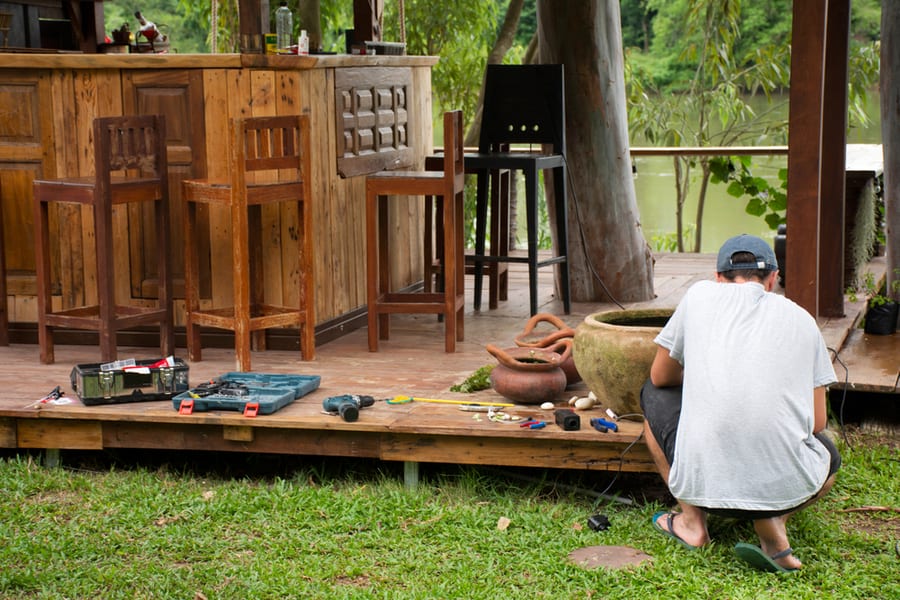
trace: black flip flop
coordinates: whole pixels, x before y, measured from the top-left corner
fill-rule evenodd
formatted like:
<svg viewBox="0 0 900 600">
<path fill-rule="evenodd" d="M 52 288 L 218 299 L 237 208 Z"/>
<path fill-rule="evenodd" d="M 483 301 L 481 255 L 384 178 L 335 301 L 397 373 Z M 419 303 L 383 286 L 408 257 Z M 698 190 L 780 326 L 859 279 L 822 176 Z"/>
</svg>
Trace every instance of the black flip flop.
<svg viewBox="0 0 900 600">
<path fill-rule="evenodd" d="M 672 538 L 689 550 L 696 550 L 699 548 L 688 543 L 674 532 L 673 523 L 674 518 L 682 514 L 672 511 L 659 511 L 652 516 L 652 523 L 654 528 Z M 665 515 L 670 515 L 667 524 L 665 528 L 659 523 L 659 519 Z"/>
</svg>

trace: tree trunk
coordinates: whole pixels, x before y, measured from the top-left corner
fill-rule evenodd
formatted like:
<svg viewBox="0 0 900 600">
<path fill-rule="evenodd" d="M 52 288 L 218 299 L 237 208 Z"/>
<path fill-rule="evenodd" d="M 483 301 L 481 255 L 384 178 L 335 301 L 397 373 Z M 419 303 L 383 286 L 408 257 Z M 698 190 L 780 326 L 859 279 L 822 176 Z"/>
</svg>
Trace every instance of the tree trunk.
<svg viewBox="0 0 900 600">
<path fill-rule="evenodd" d="M 900 2 L 882 2 L 881 38 L 881 70 L 880 93 L 884 163 L 884 192 L 887 250 L 886 254 L 888 290 L 891 291 L 891 283 L 900 279 L 900 274 L 894 269 L 900 269 L 900 37 Z M 894 293 L 894 300 L 900 301 L 900 294 Z"/>
<path fill-rule="evenodd" d="M 565 71 L 567 166 L 570 181 L 568 201 L 569 254 L 572 300 L 580 302 L 603 301 L 635 302 L 653 299 L 653 258 L 642 232 L 632 175 L 626 113 L 623 52 L 619 3 L 615 0 L 569 0 L 565 1 L 537 0 L 541 63 L 563 63 Z M 547 201 L 552 212 L 553 201 Z"/>
<path fill-rule="evenodd" d="M 300 0 L 298 8 L 298 21 L 299 25 L 298 29 L 307 31 L 309 42 L 309 49 L 312 51 L 317 51 L 322 49 L 322 36 L 320 4 L 320 0 Z"/>
</svg>

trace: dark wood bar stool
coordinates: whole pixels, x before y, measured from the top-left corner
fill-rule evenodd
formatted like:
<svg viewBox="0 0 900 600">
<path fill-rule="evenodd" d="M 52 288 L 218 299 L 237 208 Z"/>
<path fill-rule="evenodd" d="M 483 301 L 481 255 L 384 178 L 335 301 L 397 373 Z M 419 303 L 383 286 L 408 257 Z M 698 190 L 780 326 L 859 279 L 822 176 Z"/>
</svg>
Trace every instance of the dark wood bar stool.
<svg viewBox="0 0 900 600">
<path fill-rule="evenodd" d="M 570 313 L 570 294 L 567 231 L 564 84 L 562 65 L 487 65 L 483 114 L 478 153 L 466 153 L 465 166 L 467 171 L 479 173 L 476 200 L 476 241 L 475 255 L 471 257 L 475 266 L 475 310 L 480 309 L 483 271 L 486 264 L 497 262 L 527 263 L 529 272 L 530 310 L 532 315 L 537 313 L 537 285 L 539 268 L 558 264 L 559 283 L 565 314 Z M 490 255 L 485 253 L 489 173 L 498 169 L 524 172 L 525 178 L 527 237 L 527 257 L 521 257 L 495 252 L 492 243 Z M 553 181 L 557 252 L 554 257 L 538 260 L 538 226 L 537 193 L 539 172 L 552 173 Z M 509 146 L 518 144 L 540 144 L 541 150 L 518 150 Z M 552 151 L 543 150 L 544 145 L 552 145 Z M 500 237 L 509 233 L 501 231 Z"/>
<path fill-rule="evenodd" d="M 251 333 L 257 350 L 265 350 L 264 329 L 295 326 L 299 327 L 300 347 L 303 360 L 312 360 L 315 355 L 315 312 L 312 239 L 309 118 L 305 115 L 241 118 L 233 120 L 230 139 L 231 157 L 231 182 L 216 183 L 205 180 L 185 180 L 182 187 L 185 204 L 185 281 L 187 342 L 190 360 L 201 361 L 200 325 L 234 331 L 237 370 L 251 371 Z M 197 246 L 197 207 L 200 203 L 229 207 L 232 227 L 233 306 L 201 308 L 199 294 L 199 250 Z M 286 306 L 281 303 L 265 302 L 262 206 L 283 203 L 282 215 L 287 218 L 289 202 L 295 205 L 296 227 L 290 237 L 295 238 L 298 261 L 297 285 L 299 302 L 297 306 Z"/>
<path fill-rule="evenodd" d="M 370 351 L 378 351 L 378 339 L 389 339 L 389 314 L 437 314 L 443 316 L 445 329 L 445 352 L 455 352 L 456 342 L 464 340 L 464 263 L 462 234 L 464 175 L 462 137 L 462 112 L 457 110 L 444 113 L 444 140 L 443 171 L 386 171 L 368 175 L 366 182 L 366 220 L 368 343 Z M 399 196 L 440 196 L 442 200 L 442 277 L 439 291 L 395 292 L 391 290 L 388 212 L 389 203 Z"/>
<path fill-rule="evenodd" d="M 491 170 L 490 175 L 491 180 L 490 189 L 490 251 L 492 255 L 506 256 L 509 252 L 509 236 L 510 188 L 511 172 L 507 170 Z M 434 282 L 441 274 L 443 237 L 442 206 L 440 197 L 436 197 L 426 202 L 425 209 L 424 247 L 425 277 L 425 291 L 431 291 Z M 499 301 L 506 301 L 508 292 L 508 263 L 498 261 L 485 264 L 483 274 L 488 277 L 489 300 L 489 309 L 496 309 Z M 426 157 L 426 170 L 443 170 L 443 154 Z M 474 255 L 465 255 L 465 274 L 474 274 Z"/>
<path fill-rule="evenodd" d="M 41 362 L 54 363 L 53 329 L 58 328 L 98 330 L 101 360 L 105 362 L 115 360 L 117 355 L 116 339 L 118 330 L 158 322 L 160 329 L 160 350 L 165 357 L 174 352 L 171 273 L 169 262 L 169 199 L 164 117 L 158 115 L 97 118 L 93 121 L 95 176 L 47 180 L 36 179 L 33 183 L 38 307 L 38 332 Z M 53 311 L 51 297 L 49 207 L 50 202 L 88 205 L 92 208 L 96 251 L 97 304 Z M 156 234 L 158 289 L 158 301 L 155 307 L 116 304 L 114 280 L 113 206 L 133 202 L 153 202 Z M 127 277 L 128 273 L 119 273 L 119 277 Z"/>
</svg>

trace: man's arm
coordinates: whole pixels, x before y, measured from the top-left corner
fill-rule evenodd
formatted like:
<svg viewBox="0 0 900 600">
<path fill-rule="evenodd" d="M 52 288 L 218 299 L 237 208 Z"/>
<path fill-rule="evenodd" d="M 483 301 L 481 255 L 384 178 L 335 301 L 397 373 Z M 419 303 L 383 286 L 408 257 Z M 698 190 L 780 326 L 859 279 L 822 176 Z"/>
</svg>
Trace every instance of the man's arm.
<svg viewBox="0 0 900 600">
<path fill-rule="evenodd" d="M 650 377 L 652 384 L 658 387 L 665 387 L 681 385 L 683 378 L 683 366 L 669 355 L 669 351 L 661 346 L 658 346 L 656 355 L 651 366 Z"/>
<path fill-rule="evenodd" d="M 827 425 L 826 394 L 826 391 L 824 386 L 814 388 L 814 426 L 813 433 L 817 433 L 825 429 Z"/>
</svg>

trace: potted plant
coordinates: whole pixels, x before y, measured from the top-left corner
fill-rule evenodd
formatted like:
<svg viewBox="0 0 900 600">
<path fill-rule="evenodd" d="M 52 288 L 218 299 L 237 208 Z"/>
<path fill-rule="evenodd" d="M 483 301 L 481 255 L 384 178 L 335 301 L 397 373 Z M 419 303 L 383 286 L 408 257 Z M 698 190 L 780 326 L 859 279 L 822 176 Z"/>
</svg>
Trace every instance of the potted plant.
<svg viewBox="0 0 900 600">
<path fill-rule="evenodd" d="M 897 329 L 898 312 L 900 312 L 900 304 L 893 300 L 892 296 L 900 293 L 900 269 L 894 269 L 898 276 L 891 283 L 891 294 L 876 280 L 873 273 L 867 271 L 864 275 L 861 283 L 861 287 L 867 297 L 867 309 L 864 320 L 864 331 L 869 334 L 878 335 L 889 335 L 894 333 Z M 850 291 L 850 300 L 855 301 L 855 291 Z"/>
</svg>

